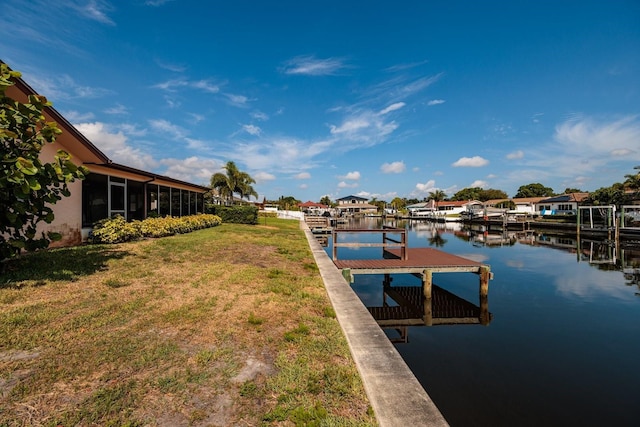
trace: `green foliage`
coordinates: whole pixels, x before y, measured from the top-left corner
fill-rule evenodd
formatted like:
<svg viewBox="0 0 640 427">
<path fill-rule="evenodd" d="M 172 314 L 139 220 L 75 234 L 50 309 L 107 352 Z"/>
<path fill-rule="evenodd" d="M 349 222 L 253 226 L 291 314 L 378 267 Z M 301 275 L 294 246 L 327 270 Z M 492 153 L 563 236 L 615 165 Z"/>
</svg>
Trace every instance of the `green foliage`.
<svg viewBox="0 0 640 427">
<path fill-rule="evenodd" d="M 438 189 L 429 193 L 428 200 L 427 198 L 428 201 L 433 200 L 437 202 L 445 200 L 447 196 L 445 192 L 441 190 Z"/>
<path fill-rule="evenodd" d="M 224 223 L 251 224 L 258 224 L 258 208 L 254 206 L 223 206 L 215 205 L 210 207 L 212 213 L 220 217 Z"/>
<path fill-rule="evenodd" d="M 587 202 L 593 205 L 603 206 L 610 205 L 615 205 L 619 206 L 627 203 L 628 201 L 625 195 L 623 183 L 616 183 L 609 187 L 602 187 L 590 193 Z"/>
<path fill-rule="evenodd" d="M 551 187 L 546 187 L 539 183 L 530 183 L 532 184 L 524 185 L 519 187 L 518 191 L 514 197 L 517 198 L 540 197 L 550 197 L 556 195 Z"/>
<path fill-rule="evenodd" d="M 279 210 L 297 210 L 298 208 L 298 204 L 302 202 L 301 201 L 292 196 L 281 196 L 277 202 Z"/>
<path fill-rule="evenodd" d="M 507 199 L 508 197 L 507 193 L 501 190 L 493 189 L 484 189 L 481 194 L 479 200 L 482 201 L 501 199 Z"/>
<path fill-rule="evenodd" d="M 395 197 L 390 203 L 392 207 L 398 210 L 405 209 L 407 205 L 407 201 L 406 200 L 399 197 Z"/>
<path fill-rule="evenodd" d="M 31 251 L 47 247 L 52 240 L 61 239 L 58 233 L 37 234 L 37 224 L 41 222 L 51 223 L 54 219 L 54 214 L 51 206 L 63 198 L 70 196 L 68 184 L 76 179 L 82 179 L 89 171 L 82 166 L 76 166 L 67 152 L 58 150 L 51 163 L 44 162 L 40 157 L 41 150 L 45 145 L 53 143 L 58 135 L 62 133 L 55 122 L 47 122 L 42 110 L 52 105 L 44 96 L 30 95 L 26 104 L 14 100 L 6 95 L 6 89 L 15 84 L 13 79 L 20 77 L 20 72 L 11 71 L 7 65 L 2 63 L 0 67 L 0 144 L 1 150 L 0 173 L 0 220 L 0 260 L 16 256 L 22 250 Z"/>
<path fill-rule="evenodd" d="M 176 234 L 182 234 L 197 230 L 216 226 L 222 223 L 221 217 L 209 214 L 194 215 L 181 217 L 151 217 L 141 221 L 136 221 L 128 222 L 121 216 L 116 216 L 112 218 L 99 221 L 94 226 L 90 239 L 92 243 L 118 243 L 130 241 L 143 237 L 148 237 L 155 238 L 168 236 Z"/>
<path fill-rule="evenodd" d="M 319 203 L 331 207 L 333 207 L 334 204 L 332 202 L 329 196 L 327 194 L 320 199 Z"/>
<path fill-rule="evenodd" d="M 575 188 L 566 188 L 563 192 L 562 194 L 578 193 L 582 193 L 583 191 L 579 189 Z"/>
<path fill-rule="evenodd" d="M 468 187 L 470 188 L 465 188 L 455 193 L 451 200 L 457 201 L 479 200 L 481 192 L 483 191 L 481 187 Z"/>
<path fill-rule="evenodd" d="M 210 183 L 212 189 L 216 189 L 221 197 L 227 200 L 232 200 L 233 194 L 236 193 L 240 195 L 240 199 L 246 196 L 253 196 L 257 198 L 258 195 L 252 186 L 256 181 L 247 173 L 239 170 L 233 161 L 228 161 L 223 168 L 227 173 L 216 173 L 212 175 Z"/>
<path fill-rule="evenodd" d="M 459 191 L 450 199 L 456 201 L 463 201 L 474 200 L 483 201 L 499 199 L 507 199 L 508 195 L 504 191 L 495 189 L 483 189 L 480 187 L 475 187 L 471 188 L 466 188 Z"/>
</svg>

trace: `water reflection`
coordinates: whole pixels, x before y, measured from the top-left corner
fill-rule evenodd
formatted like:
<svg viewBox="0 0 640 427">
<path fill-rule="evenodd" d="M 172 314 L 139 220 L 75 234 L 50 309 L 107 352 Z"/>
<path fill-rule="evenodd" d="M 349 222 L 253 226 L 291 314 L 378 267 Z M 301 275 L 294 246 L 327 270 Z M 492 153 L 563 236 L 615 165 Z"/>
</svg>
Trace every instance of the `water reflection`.
<svg viewBox="0 0 640 427">
<path fill-rule="evenodd" d="M 408 326 L 466 325 L 478 324 L 488 326 L 493 317 L 488 308 L 488 288 L 479 294 L 479 301 L 477 305 L 441 287 L 434 284 L 431 289 L 431 298 L 425 298 L 423 286 L 392 286 L 392 278 L 386 274 L 382 284 L 382 306 L 367 305 L 367 308 L 382 329 L 386 331 L 391 341 L 395 343 L 408 343 Z"/>
<path fill-rule="evenodd" d="M 548 230 L 500 233 L 466 227 L 455 223 L 437 223 L 398 220 L 388 225 L 408 228 L 408 246 L 412 248 L 434 246 L 446 252 L 489 264 L 496 277 L 491 282 L 491 309 L 488 327 L 435 327 L 435 319 L 439 316 L 432 302 L 433 327 L 424 327 L 425 306 L 408 307 L 419 326 L 404 326 L 398 323 L 390 324 L 387 335 L 407 344 L 397 345 L 397 349 L 452 426 L 489 425 L 494 427 L 529 426 L 603 425 L 636 426 L 640 417 L 637 396 L 640 372 L 637 367 L 640 352 L 640 242 L 600 239 L 552 232 Z M 369 277 L 362 275 L 351 285 L 367 307 L 406 306 L 403 286 L 415 286 L 407 292 L 419 293 L 420 283 L 416 278 L 392 276 L 394 280 L 385 290 L 384 276 Z M 482 311 L 475 276 L 441 274 L 436 279 L 437 287 L 469 302 Z M 360 222 L 359 227 L 380 228 L 383 221 Z M 375 251 L 363 251 L 353 256 L 370 257 Z M 432 298 L 438 291 L 434 284 Z"/>
</svg>

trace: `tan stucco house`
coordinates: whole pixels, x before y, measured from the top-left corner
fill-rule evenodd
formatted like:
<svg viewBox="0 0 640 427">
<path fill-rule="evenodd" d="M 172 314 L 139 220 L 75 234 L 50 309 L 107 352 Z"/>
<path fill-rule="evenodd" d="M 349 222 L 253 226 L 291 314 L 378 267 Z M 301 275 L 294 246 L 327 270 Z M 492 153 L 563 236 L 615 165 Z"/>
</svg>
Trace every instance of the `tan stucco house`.
<svg viewBox="0 0 640 427">
<path fill-rule="evenodd" d="M 348 213 L 351 214 L 356 213 L 375 214 L 377 211 L 377 206 L 369 204 L 366 199 L 358 196 L 350 195 L 349 196 L 343 197 L 336 200 L 337 204 L 337 210 L 342 214 Z"/>
<path fill-rule="evenodd" d="M 43 161 L 50 162 L 59 148 L 71 154 L 74 164 L 85 166 L 90 172 L 85 180 L 70 183 L 69 188 L 71 195 L 59 201 L 53 207 L 55 218 L 51 224 L 39 223 L 39 231 L 54 231 L 62 234 L 62 240 L 51 244 L 54 246 L 67 246 L 81 243 L 87 236 L 95 222 L 118 214 L 123 216 L 128 220 L 143 219 L 151 215 L 166 216 L 180 216 L 204 212 L 204 194 L 209 188 L 126 166 L 112 162 L 109 158 L 53 108 L 47 107 L 44 111 L 47 121 L 55 121 L 63 132 L 53 144 L 48 144 L 43 147 L 40 156 Z M 7 88 L 6 95 L 20 102 L 27 103 L 29 95 L 37 93 L 21 79 L 17 78 L 14 86 Z"/>
</svg>

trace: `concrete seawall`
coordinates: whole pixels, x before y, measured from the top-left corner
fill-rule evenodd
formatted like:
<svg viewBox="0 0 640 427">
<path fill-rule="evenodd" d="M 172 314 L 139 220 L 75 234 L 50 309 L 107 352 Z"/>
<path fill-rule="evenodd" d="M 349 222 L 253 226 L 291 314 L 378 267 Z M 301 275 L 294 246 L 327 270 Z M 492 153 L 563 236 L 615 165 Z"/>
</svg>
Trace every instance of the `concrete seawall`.
<svg viewBox="0 0 640 427">
<path fill-rule="evenodd" d="M 377 420 L 381 427 L 393 427 L 448 426 L 447 422 L 385 334 L 371 316 L 369 312 L 320 245 L 305 223 L 301 220 L 301 228 L 304 230 L 337 317 L 346 338 Z"/>
</svg>

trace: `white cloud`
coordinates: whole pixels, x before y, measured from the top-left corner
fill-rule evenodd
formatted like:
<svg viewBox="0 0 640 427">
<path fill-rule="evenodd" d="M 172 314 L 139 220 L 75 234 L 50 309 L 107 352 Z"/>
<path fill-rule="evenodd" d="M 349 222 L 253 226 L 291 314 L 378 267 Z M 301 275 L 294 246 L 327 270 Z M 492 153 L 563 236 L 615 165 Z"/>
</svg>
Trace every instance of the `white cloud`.
<svg viewBox="0 0 640 427">
<path fill-rule="evenodd" d="M 192 150 L 205 151 L 209 149 L 209 145 L 206 141 L 197 139 L 190 138 L 186 137 L 185 139 L 187 143 L 187 148 Z"/>
<path fill-rule="evenodd" d="M 428 103 L 429 106 L 433 106 L 442 104 L 446 102 L 445 100 L 439 99 L 433 99 L 435 100 L 430 100 Z"/>
<path fill-rule="evenodd" d="M 232 159 L 240 159 L 251 170 L 275 170 L 285 173 L 296 173 L 316 167 L 318 162 L 314 158 L 330 149 L 333 145 L 333 140 L 323 140 L 311 142 L 294 138 L 279 137 L 275 138 L 260 138 L 250 141 L 231 141 L 229 151 L 218 150 L 218 155 Z"/>
<path fill-rule="evenodd" d="M 582 151 L 590 150 L 592 153 L 611 154 L 620 150 L 629 150 L 630 153 L 634 152 L 632 148 L 637 148 L 640 140 L 640 122 L 637 116 L 627 116 L 611 122 L 599 123 L 592 119 L 569 120 L 556 127 L 554 139 L 567 148 Z"/>
<path fill-rule="evenodd" d="M 435 180 L 430 180 L 425 183 L 417 183 L 415 187 L 415 189 L 411 194 L 411 196 L 418 197 L 424 197 L 428 195 L 429 193 L 434 191 L 438 189 L 435 185 Z"/>
<path fill-rule="evenodd" d="M 207 158 L 202 158 L 194 156 L 184 159 L 177 159 L 173 158 L 163 159 L 159 162 L 167 168 L 162 174 L 177 179 L 202 185 L 208 185 L 213 174 L 219 171 L 222 165 L 218 160 Z"/>
<path fill-rule="evenodd" d="M 82 122 L 86 121 L 91 120 L 94 118 L 94 114 L 90 112 L 82 113 L 75 111 L 68 111 L 63 114 L 65 118 L 71 122 Z"/>
<path fill-rule="evenodd" d="M 340 126 L 330 125 L 330 134 L 342 139 L 341 148 L 346 149 L 372 146 L 385 140 L 398 126 L 394 121 L 387 122 L 383 120 L 384 116 L 373 113 L 372 111 L 367 110 L 355 113 L 345 118 Z"/>
<path fill-rule="evenodd" d="M 329 131 L 333 134 L 352 134 L 362 129 L 368 128 L 371 125 L 370 122 L 363 118 L 355 118 L 344 121 L 341 126 L 331 126 Z"/>
<path fill-rule="evenodd" d="M 250 134 L 251 135 L 255 136 L 259 136 L 262 132 L 261 128 L 257 126 L 253 125 L 243 125 L 242 127 L 245 132 Z"/>
<path fill-rule="evenodd" d="M 45 96 L 51 100 L 57 99 L 61 100 L 78 99 L 92 99 L 102 97 L 111 93 L 110 90 L 102 88 L 85 86 L 78 84 L 71 76 L 65 75 L 50 77 L 42 77 L 35 75 L 29 75 L 25 77 L 36 91 L 38 93 Z"/>
<path fill-rule="evenodd" d="M 193 87 L 197 88 L 209 93 L 218 93 L 220 90 L 219 86 L 214 84 L 207 80 L 201 80 L 193 83 Z"/>
<path fill-rule="evenodd" d="M 248 103 L 250 100 L 249 98 L 243 95 L 232 94 L 230 93 L 225 93 L 224 95 L 227 99 L 229 104 L 238 107 L 246 107 Z"/>
<path fill-rule="evenodd" d="M 311 174 L 307 172 L 301 172 L 295 176 L 295 179 L 301 180 L 302 179 L 309 179 L 311 178 Z"/>
<path fill-rule="evenodd" d="M 634 153 L 634 150 L 623 148 L 621 149 L 617 149 L 613 150 L 610 152 L 611 156 L 616 157 L 625 157 L 630 155 Z"/>
<path fill-rule="evenodd" d="M 200 122 L 205 120 L 205 116 L 201 114 L 193 113 L 187 113 L 189 117 L 191 117 L 190 121 L 195 124 L 200 123 Z"/>
<path fill-rule="evenodd" d="M 185 87 L 190 85 L 189 81 L 183 78 L 174 79 L 168 80 L 164 82 L 153 85 L 152 88 L 156 88 L 167 91 L 171 92 L 175 92 L 176 88 Z"/>
<path fill-rule="evenodd" d="M 293 75 L 308 75 L 312 76 L 335 75 L 340 70 L 346 67 L 342 59 L 336 58 L 317 59 L 313 56 L 299 56 L 286 61 L 284 66 L 280 69 L 283 73 Z"/>
<path fill-rule="evenodd" d="M 250 114 L 252 118 L 253 118 L 260 121 L 265 121 L 269 120 L 269 116 L 265 113 L 260 111 L 255 111 Z"/>
<path fill-rule="evenodd" d="M 380 169 L 383 173 L 387 174 L 392 173 L 401 173 L 405 171 L 406 167 L 403 161 L 394 161 L 396 162 L 389 163 L 385 163 L 381 165 Z"/>
<path fill-rule="evenodd" d="M 73 124 L 77 129 L 112 160 L 117 163 L 145 170 L 155 167 L 157 163 L 151 156 L 144 153 L 141 150 L 134 148 L 127 144 L 127 138 L 121 130 L 116 133 L 110 132 L 105 124 L 100 122 L 86 123 Z"/>
<path fill-rule="evenodd" d="M 78 4 L 70 3 L 70 6 L 75 8 L 79 13 L 88 18 L 105 24 L 111 25 L 115 25 L 115 23 L 112 19 L 107 16 L 107 12 L 111 9 L 111 7 L 108 2 L 100 0 L 90 0 L 85 4 L 81 6 Z"/>
<path fill-rule="evenodd" d="M 488 165 L 489 161 L 479 156 L 475 156 L 473 157 L 463 157 L 458 160 L 451 165 L 454 167 L 480 167 Z"/>
<path fill-rule="evenodd" d="M 169 92 L 176 92 L 178 89 L 187 87 L 200 90 L 206 93 L 212 94 L 216 94 L 220 92 L 220 86 L 225 83 L 216 84 L 209 79 L 204 79 L 193 81 L 187 79 L 183 77 L 178 77 L 150 86 L 154 88 Z"/>
<path fill-rule="evenodd" d="M 619 182 L 640 160 L 640 151 L 638 143 L 640 139 L 640 115 L 630 115 L 608 119 L 604 117 L 597 118 L 584 116 L 580 114 L 571 114 L 568 119 L 556 126 L 553 138 L 546 143 L 534 145 L 527 149 L 526 161 L 517 172 L 504 175 L 503 179 L 520 182 L 540 182 L 557 189 L 573 186 L 586 190 L 594 190 L 600 187 L 609 186 L 614 182 Z M 589 181 L 583 180 L 581 185 L 572 185 L 577 179 L 587 177 Z"/>
<path fill-rule="evenodd" d="M 181 139 L 185 137 L 187 133 L 184 129 L 179 126 L 173 124 L 166 120 L 162 119 L 156 119 L 152 120 L 148 120 L 150 125 L 155 131 L 167 134 L 171 137 Z"/>
<path fill-rule="evenodd" d="M 187 68 L 185 65 L 179 64 L 170 63 L 159 60 L 156 60 L 156 62 L 161 68 L 174 72 L 183 72 L 187 70 Z"/>
<path fill-rule="evenodd" d="M 345 175 L 339 178 L 346 180 L 359 180 L 361 176 L 361 175 L 359 171 L 352 171 L 354 172 L 349 172 Z"/>
<path fill-rule="evenodd" d="M 472 182 L 469 187 L 473 188 L 477 187 L 485 189 L 489 187 L 488 183 L 485 181 L 481 180 L 477 180 L 473 182 Z"/>
<path fill-rule="evenodd" d="M 378 113 L 381 115 L 384 115 L 392 111 L 394 111 L 404 107 L 406 104 L 403 102 L 399 102 L 392 104 L 387 107 Z"/>
<path fill-rule="evenodd" d="M 522 150 L 518 150 L 514 152 L 512 152 L 506 155 L 506 158 L 511 160 L 516 159 L 521 159 L 524 157 L 524 153 Z"/>
<path fill-rule="evenodd" d="M 265 171 L 261 171 L 250 175 L 259 183 L 270 181 L 276 180 L 276 176 L 270 173 L 264 172 Z"/>
<path fill-rule="evenodd" d="M 342 182 L 338 183 L 338 188 L 354 188 L 358 187 L 358 183 L 357 182 L 353 183 L 348 183 L 344 181 L 340 181 Z"/>
<path fill-rule="evenodd" d="M 120 104 L 116 104 L 114 107 L 108 108 L 104 110 L 105 113 L 110 114 L 119 115 L 123 114 L 127 114 L 128 112 L 127 108 L 124 105 Z"/>
</svg>

